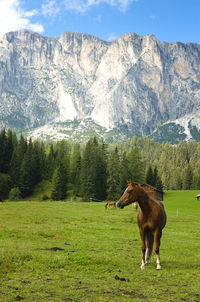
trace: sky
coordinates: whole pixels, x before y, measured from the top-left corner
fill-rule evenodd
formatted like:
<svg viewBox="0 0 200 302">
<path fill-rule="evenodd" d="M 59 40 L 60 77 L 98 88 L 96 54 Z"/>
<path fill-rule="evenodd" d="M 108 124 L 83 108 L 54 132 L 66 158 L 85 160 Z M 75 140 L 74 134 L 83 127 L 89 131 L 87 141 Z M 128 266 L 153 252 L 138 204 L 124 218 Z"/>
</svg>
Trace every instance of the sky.
<svg viewBox="0 0 200 302">
<path fill-rule="evenodd" d="M 103 40 L 111 41 L 126 33 L 134 32 L 140 35 L 154 34 L 158 40 L 169 42 L 174 42 L 178 41 L 186 43 L 191 42 L 200 44 L 200 0 L 0 0 L 0 37 L 7 32 L 22 29 L 26 29 L 37 32 L 43 35 L 51 37 L 58 37 L 65 31 L 77 32 L 91 34 Z"/>
</svg>

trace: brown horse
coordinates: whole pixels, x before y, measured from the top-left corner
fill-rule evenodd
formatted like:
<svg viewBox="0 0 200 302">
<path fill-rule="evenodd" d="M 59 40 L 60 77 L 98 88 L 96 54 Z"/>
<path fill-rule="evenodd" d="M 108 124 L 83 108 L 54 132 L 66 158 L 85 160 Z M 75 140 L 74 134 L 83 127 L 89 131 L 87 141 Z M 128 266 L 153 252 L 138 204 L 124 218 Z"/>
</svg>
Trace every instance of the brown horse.
<svg viewBox="0 0 200 302">
<path fill-rule="evenodd" d="M 138 225 L 142 242 L 142 260 L 141 269 L 144 269 L 147 264 L 152 252 L 153 245 L 154 243 L 154 250 L 156 254 L 156 261 L 157 265 L 156 269 L 159 270 L 161 269 L 159 252 L 160 241 L 162 234 L 162 230 L 166 223 L 166 215 L 163 204 L 156 200 L 151 199 L 148 195 L 142 188 L 139 184 L 129 181 L 128 186 L 124 192 L 120 199 L 117 203 L 117 207 L 122 208 L 136 201 L 139 203 L 140 209 L 138 212 Z"/>
<path fill-rule="evenodd" d="M 106 210 L 108 208 L 110 208 L 110 206 L 114 206 L 116 209 L 116 202 L 114 201 L 108 201 L 105 206 Z"/>
</svg>

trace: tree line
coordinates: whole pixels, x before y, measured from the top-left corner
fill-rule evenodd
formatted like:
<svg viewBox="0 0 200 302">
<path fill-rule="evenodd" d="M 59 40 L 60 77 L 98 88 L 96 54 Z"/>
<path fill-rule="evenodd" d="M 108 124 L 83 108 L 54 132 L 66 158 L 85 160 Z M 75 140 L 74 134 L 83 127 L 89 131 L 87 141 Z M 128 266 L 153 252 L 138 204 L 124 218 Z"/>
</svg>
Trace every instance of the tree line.
<svg viewBox="0 0 200 302">
<path fill-rule="evenodd" d="M 107 200 L 105 199 L 117 200 L 120 196 L 126 187 L 127 181 L 130 179 L 139 183 L 147 183 L 159 189 L 200 189 L 200 144 L 196 142 L 182 142 L 177 146 L 173 146 L 168 143 L 161 144 L 149 139 L 145 137 L 140 138 L 136 137 L 121 143 L 113 144 L 107 144 L 100 142 L 95 138 L 90 139 L 87 143 L 81 145 L 74 142 L 67 141 L 49 142 L 27 140 L 22 134 L 19 139 L 14 131 L 4 129 L 0 131 L 0 200 L 7 199 L 24 198 L 31 195 L 40 182 L 46 180 L 50 182 L 52 188 L 50 196 L 43 195 L 44 199 L 50 198 L 54 200 L 62 200 L 67 198 L 67 187 L 70 183 L 73 189 L 73 195 L 87 199 L 92 198 L 99 200 Z"/>
</svg>

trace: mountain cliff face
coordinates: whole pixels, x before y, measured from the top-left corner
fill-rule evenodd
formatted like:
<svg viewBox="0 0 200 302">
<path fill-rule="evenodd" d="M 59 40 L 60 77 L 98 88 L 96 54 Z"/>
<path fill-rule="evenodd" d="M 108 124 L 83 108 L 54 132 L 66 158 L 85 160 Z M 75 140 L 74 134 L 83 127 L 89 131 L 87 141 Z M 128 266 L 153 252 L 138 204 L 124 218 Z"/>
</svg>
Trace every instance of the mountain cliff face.
<svg viewBox="0 0 200 302">
<path fill-rule="evenodd" d="M 9 127 L 21 130 L 39 128 L 43 134 L 58 126 L 66 130 L 67 122 L 82 121 L 89 121 L 102 128 L 106 132 L 116 129 L 124 135 L 152 135 L 163 124 L 178 120 L 187 116 L 191 117 L 187 122 L 198 130 L 199 126 L 195 122 L 195 115 L 200 113 L 200 45 L 195 44 L 169 43 L 158 41 L 153 35 L 139 36 L 135 33 L 125 34 L 115 41 L 108 43 L 90 35 L 77 33 L 66 32 L 62 34 L 60 38 L 48 38 L 32 32 L 24 30 L 5 34 L 0 43 L 0 127 Z"/>
</svg>

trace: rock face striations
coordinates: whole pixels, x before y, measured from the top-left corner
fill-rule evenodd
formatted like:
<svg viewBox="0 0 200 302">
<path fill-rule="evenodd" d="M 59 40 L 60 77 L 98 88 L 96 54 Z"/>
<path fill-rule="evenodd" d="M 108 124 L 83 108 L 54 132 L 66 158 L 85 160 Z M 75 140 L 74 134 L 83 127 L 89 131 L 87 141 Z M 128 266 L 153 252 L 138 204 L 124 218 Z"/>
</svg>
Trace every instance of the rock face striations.
<svg viewBox="0 0 200 302">
<path fill-rule="evenodd" d="M 57 127 L 75 121 L 89 121 L 103 128 L 105 132 L 115 129 L 129 135 L 150 135 L 156 132 L 157 128 L 169 122 L 178 120 L 186 116 L 190 117 L 186 124 L 190 123 L 190 127 L 198 127 L 195 116 L 200 114 L 200 45 L 195 44 L 169 43 L 158 41 L 153 35 L 139 36 L 134 33 L 126 34 L 114 41 L 108 43 L 90 35 L 70 32 L 64 32 L 60 38 L 50 38 L 25 30 L 6 33 L 0 41 L 0 127 L 9 127 L 22 130 L 27 129 L 32 129 L 44 126 L 40 131 L 48 131 L 48 127 Z"/>
</svg>

